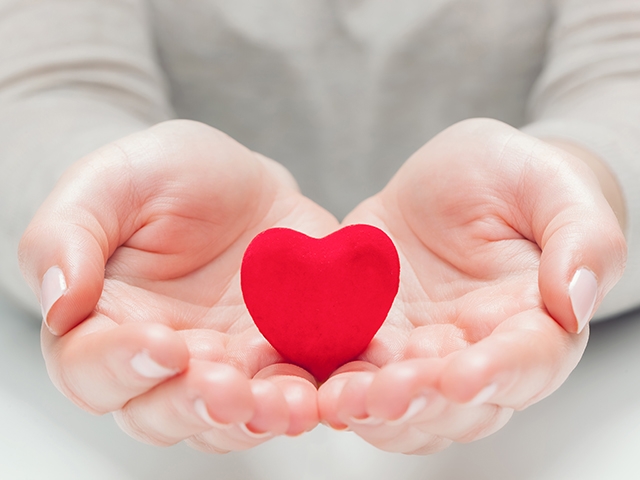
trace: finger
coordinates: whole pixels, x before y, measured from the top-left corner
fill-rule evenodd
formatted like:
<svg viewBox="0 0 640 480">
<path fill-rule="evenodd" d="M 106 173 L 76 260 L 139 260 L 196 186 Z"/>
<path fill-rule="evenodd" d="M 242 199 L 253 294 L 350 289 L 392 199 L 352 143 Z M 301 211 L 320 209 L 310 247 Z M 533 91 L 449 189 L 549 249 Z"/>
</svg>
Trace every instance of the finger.
<svg viewBox="0 0 640 480">
<path fill-rule="evenodd" d="M 367 372 L 362 371 L 343 374 L 339 377 L 349 377 L 338 399 L 338 418 L 347 425 L 353 431 L 367 442 L 385 451 L 410 453 L 412 452 L 431 453 L 442 449 L 449 445 L 450 441 L 424 431 L 414 428 L 408 418 L 397 421 L 386 421 L 382 418 L 373 415 L 367 405 L 372 393 L 372 386 L 377 380 L 381 373 Z M 411 417 L 415 413 L 410 413 Z"/>
<path fill-rule="evenodd" d="M 349 382 L 354 373 L 363 372 L 375 372 L 379 368 L 368 362 L 358 361 L 346 363 L 338 369 L 318 388 L 318 404 L 319 416 L 322 422 L 337 430 L 343 430 L 348 428 L 347 423 L 340 418 L 350 417 L 340 410 L 339 401 L 346 384 Z M 367 415 L 364 403 L 364 397 L 361 397 L 361 406 L 356 408 L 357 412 L 355 413 L 357 418 L 365 418 Z"/>
<path fill-rule="evenodd" d="M 406 424 L 418 417 L 422 419 L 429 418 L 438 414 L 442 410 L 443 402 L 437 390 L 443 363 L 440 359 L 432 358 L 428 359 L 414 359 L 387 365 L 378 372 L 367 392 L 366 399 L 366 408 L 371 415 L 389 424 L 396 425 Z"/>
<path fill-rule="evenodd" d="M 274 436 L 284 434 L 289 429 L 290 421 L 289 405 L 285 396 L 281 389 L 271 381 L 259 379 L 253 379 L 251 382 L 251 387 L 255 402 L 255 409 L 254 414 L 250 421 L 245 424 L 246 428 L 242 428 L 245 434 L 255 439 L 262 440 Z"/>
<path fill-rule="evenodd" d="M 580 332 L 591 318 L 607 292 L 612 288 L 622 275 L 626 258 L 626 242 L 618 220 L 601 191 L 596 178 L 587 166 L 578 159 L 558 149 L 545 145 L 539 145 L 540 151 L 533 153 L 538 157 L 563 158 L 561 171 L 554 176 L 548 169 L 540 168 L 532 181 L 539 184 L 535 197 L 536 209 L 530 213 L 535 238 L 542 250 L 539 272 L 539 287 L 545 305 L 553 317 L 569 332 Z"/>
<path fill-rule="evenodd" d="M 377 426 L 364 426 L 362 425 L 355 427 L 354 432 L 364 440 L 379 449 L 388 452 L 397 453 L 427 455 L 439 452 L 451 445 L 452 440 L 427 432 L 421 430 L 412 426 L 404 427 L 395 427 L 384 425 Z"/>
<path fill-rule="evenodd" d="M 415 359 L 386 365 L 377 372 L 356 373 L 349 375 L 340 375 L 348 378 L 339 398 L 340 417 L 349 425 L 356 424 L 373 425 L 382 424 L 393 427 L 406 425 L 416 420 L 422 421 L 439 415 L 446 403 L 437 390 L 438 383 L 443 362 L 439 359 Z"/>
<path fill-rule="evenodd" d="M 605 295 L 622 275 L 626 254 L 625 240 L 615 215 L 604 196 L 593 172 L 581 159 L 499 122 L 485 119 L 473 119 L 461 122 L 442 132 L 423 147 L 406 163 L 382 193 L 384 198 L 398 202 L 408 224 L 424 243 L 456 267 L 475 276 L 485 275 L 499 265 L 503 274 L 512 268 L 508 258 L 494 258 L 486 255 L 486 246 L 505 239 L 534 241 L 541 251 L 538 282 L 543 301 L 553 318 L 568 331 L 574 333 L 582 330 Z M 446 243 L 434 241 L 433 231 L 460 231 L 461 227 L 469 231 L 471 236 L 451 235 Z M 478 253 L 473 262 L 468 262 L 469 250 Z M 464 184 L 466 189 L 455 189 Z"/>
<path fill-rule="evenodd" d="M 492 334 L 475 344 L 445 358 L 446 363 L 440 374 L 439 390 L 448 398 L 456 402 L 477 405 L 485 403 L 495 404 L 520 410 L 545 397 L 558 388 L 577 364 L 586 346 L 588 330 L 578 335 L 569 334 L 541 309 L 521 313 L 507 320 L 495 329 Z"/>
<path fill-rule="evenodd" d="M 115 326 L 107 318 L 92 318 L 91 326 L 87 321 L 87 328 L 78 328 L 61 337 L 56 337 L 44 328 L 42 332 L 43 352 L 49 373 L 54 383 L 63 393 L 78 405 L 91 412 L 101 414 L 119 409 L 129 400 L 151 389 L 158 384 L 184 370 L 188 366 L 189 354 L 186 344 L 178 334 L 166 326 L 155 324 L 130 324 Z"/>
<path fill-rule="evenodd" d="M 360 371 L 341 375 L 348 378 L 338 398 L 337 412 L 337 416 L 340 421 L 353 429 L 355 425 L 378 426 L 382 424 L 383 420 L 377 417 L 372 416 L 367 409 L 366 400 L 368 391 L 375 378 L 375 373 L 371 371 Z"/>
<path fill-rule="evenodd" d="M 132 437 L 144 442 L 156 445 L 171 445 L 183 440 L 211 429 L 220 430 L 232 429 L 234 425 L 248 423 L 254 415 L 255 407 L 254 399 L 249 380 L 240 372 L 229 365 L 191 360 L 187 372 L 161 384 L 149 392 L 133 399 L 114 415 L 120 427 Z"/>
<path fill-rule="evenodd" d="M 250 449 L 278 435 L 285 433 L 289 425 L 289 412 L 287 402 L 279 388 L 267 380 L 253 379 L 251 383 L 251 388 L 254 398 L 255 409 L 254 414 L 250 421 L 245 424 L 241 423 L 222 428 L 213 428 L 189 438 L 185 441 L 191 447 L 204 452 L 213 453 L 222 453 Z"/>
<path fill-rule="evenodd" d="M 419 454 L 430 454 L 444 449 L 454 441 L 469 441 L 489 435 L 503 426 L 511 416 L 511 410 L 493 405 L 470 406 L 453 403 L 438 392 L 437 386 L 444 361 L 440 359 L 414 359 L 385 366 L 377 372 L 352 372 L 335 376 L 336 381 L 344 382 L 338 403 L 338 417 L 355 433 L 371 444 L 386 451 Z"/>
<path fill-rule="evenodd" d="M 267 380 L 278 387 L 286 401 L 289 413 L 289 424 L 285 434 L 291 436 L 296 436 L 311 430 L 316 427 L 319 421 L 316 384 L 313 376 L 301 368 L 290 364 L 275 364 L 262 369 L 254 378 Z"/>
<path fill-rule="evenodd" d="M 392 451 L 432 453 L 447 446 L 450 441 L 471 441 L 487 435 L 502 427 L 511 416 L 512 411 L 495 405 L 460 405 L 445 398 L 438 390 L 438 385 L 445 363 L 442 359 L 430 358 L 404 361 L 385 366 L 375 375 L 366 393 L 366 408 L 371 418 L 377 418 L 380 422 L 377 430 L 370 428 L 361 428 L 357 423 L 352 427 L 359 435 L 383 449 Z"/>
<path fill-rule="evenodd" d="M 466 443 L 481 439 L 494 433 L 503 427 L 509 421 L 513 414 L 513 409 L 492 404 L 470 405 L 461 405 L 449 402 L 439 415 L 425 420 L 415 419 L 412 423 L 418 430 L 440 438 L 443 438 L 460 443 Z"/>
<path fill-rule="evenodd" d="M 38 211 L 21 239 L 19 250 L 22 271 L 41 302 L 43 318 L 52 333 L 60 336 L 90 315 L 102 293 L 106 261 L 121 242 L 123 235 L 127 235 L 131 225 L 125 225 L 128 214 L 137 212 L 141 206 L 131 198 L 129 172 L 123 152 L 113 147 L 106 147 L 75 165 L 66 172 Z"/>
<path fill-rule="evenodd" d="M 254 218 L 263 198 L 246 192 L 259 191 L 266 195 L 274 194 L 268 189 L 261 189 L 260 184 L 265 178 L 263 165 L 251 152 L 216 130 L 195 122 L 175 121 L 158 125 L 146 131 L 129 136 L 90 155 L 67 171 L 35 216 L 22 238 L 19 253 L 22 271 L 41 302 L 44 320 L 54 334 L 61 335 L 86 318 L 94 308 L 102 292 L 105 264 L 117 248 L 127 242 L 125 254 L 133 249 L 139 252 L 135 266 L 139 275 L 154 273 L 178 277 L 217 255 L 239 235 Z"/>
</svg>

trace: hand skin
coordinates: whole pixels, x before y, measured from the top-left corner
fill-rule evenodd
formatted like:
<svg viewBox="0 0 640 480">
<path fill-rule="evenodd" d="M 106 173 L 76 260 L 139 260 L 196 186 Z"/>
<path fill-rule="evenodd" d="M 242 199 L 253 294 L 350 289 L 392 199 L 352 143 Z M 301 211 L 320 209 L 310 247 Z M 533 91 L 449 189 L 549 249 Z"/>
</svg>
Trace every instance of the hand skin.
<svg viewBox="0 0 640 480">
<path fill-rule="evenodd" d="M 384 229 L 396 243 L 401 259 L 401 288 L 384 325 L 359 360 L 340 368 L 317 392 L 322 421 L 337 429 L 349 428 L 373 445 L 387 451 L 426 454 L 443 449 L 453 441 L 466 442 L 479 439 L 501 428 L 514 412 L 540 400 L 559 387 L 581 358 L 588 339 L 588 327 L 580 332 L 569 294 L 569 285 L 576 271 L 584 266 L 594 273 L 598 284 L 596 306 L 622 274 L 626 253 L 625 238 L 592 170 L 578 157 L 496 121 L 476 118 L 456 124 L 435 137 L 408 160 L 383 191 L 359 205 L 343 223 L 369 223 Z"/>
<path fill-rule="evenodd" d="M 300 194 L 292 177 L 274 162 L 250 151 L 216 129 L 194 122 L 172 120 L 106 146 L 76 164 L 64 176 L 38 212 L 22 238 L 19 253 L 22 269 L 35 292 L 40 296 L 44 274 L 54 265 L 63 272 L 67 289 L 45 314 L 48 328 L 42 328 L 43 353 L 51 379 L 63 393 L 82 408 L 95 413 L 114 412 L 119 426 L 133 437 L 152 444 L 167 445 L 184 440 L 193 447 L 210 453 L 250 448 L 277 434 L 297 435 L 318 425 L 316 384 L 311 376 L 300 368 L 286 364 L 257 331 L 242 301 L 238 274 L 243 251 L 256 233 L 273 226 L 287 226 L 320 238 L 338 228 L 338 220 Z"/>
<path fill-rule="evenodd" d="M 495 121 L 473 119 L 446 130 L 414 155 L 381 193 L 359 206 L 344 223 L 372 223 L 386 230 L 398 246 L 402 260 L 402 288 L 387 321 L 360 361 L 342 367 L 317 393 L 307 373 L 282 361 L 253 328 L 239 297 L 237 271 L 244 248 L 256 232 L 277 225 L 293 227 L 319 238 L 339 227 L 329 214 L 299 195 L 291 178 L 273 162 L 250 152 L 216 130 L 191 122 L 169 122 L 106 147 L 72 168 L 35 218 L 20 247 L 23 269 L 38 294 L 43 275 L 54 264 L 63 268 L 69 288 L 47 314 L 49 326 L 59 337 L 43 328 L 43 346 L 50 374 L 58 387 L 83 408 L 99 413 L 115 410 L 121 427 L 135 437 L 154 444 L 170 444 L 184 439 L 200 450 L 219 452 L 251 447 L 278 433 L 297 434 L 313 427 L 319 418 L 335 428 L 350 428 L 381 449 L 411 453 L 433 453 L 454 441 L 472 441 L 500 428 L 515 409 L 523 408 L 551 393 L 575 366 L 585 347 L 589 329 L 576 336 L 577 325 L 566 291 L 575 269 L 585 265 L 598 275 L 600 300 L 620 275 L 624 258 L 624 239 L 591 171 L 576 158 Z M 131 360 L 142 352 L 172 371 L 166 378 L 144 379 L 131 368 Z M 212 428 L 198 416 L 194 403 L 203 399 L 210 417 L 229 426 Z M 253 432 L 268 432 L 258 438 L 238 426 L 247 425 Z M 414 418 L 405 418 L 412 399 Z"/>
</svg>

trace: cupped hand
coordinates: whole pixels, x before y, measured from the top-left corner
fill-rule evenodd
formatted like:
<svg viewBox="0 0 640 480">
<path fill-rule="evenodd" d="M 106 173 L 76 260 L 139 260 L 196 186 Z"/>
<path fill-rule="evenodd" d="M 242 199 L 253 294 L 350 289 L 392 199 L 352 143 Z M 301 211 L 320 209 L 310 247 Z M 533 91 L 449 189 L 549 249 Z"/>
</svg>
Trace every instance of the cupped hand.
<svg viewBox="0 0 640 480">
<path fill-rule="evenodd" d="M 319 390 L 319 406 L 322 419 L 335 428 L 349 428 L 380 449 L 408 453 L 433 453 L 456 441 L 472 441 L 498 430 L 515 410 L 522 409 L 550 394 L 565 380 L 582 355 L 589 335 L 586 325 L 595 308 L 622 273 L 626 250 L 624 236 L 591 170 L 577 158 L 496 121 L 479 119 L 462 122 L 442 132 L 410 158 L 382 192 L 363 203 L 346 218 L 344 223 L 370 223 L 384 229 L 396 243 L 401 259 L 401 287 L 387 320 L 359 361 L 339 369 Z"/>
<path fill-rule="evenodd" d="M 185 440 L 197 449 L 218 452 L 248 448 L 278 434 L 296 435 L 316 426 L 318 419 L 314 379 L 300 368 L 285 364 L 257 331 L 242 301 L 238 272 L 244 250 L 255 234 L 272 226 L 287 226 L 317 237 L 330 233 L 339 225 L 331 215 L 301 195 L 289 174 L 274 162 L 250 151 L 219 131 L 195 122 L 172 120 L 106 146 L 76 164 L 65 174 L 35 217 L 21 240 L 20 255 L 22 270 L 42 303 L 47 328 L 42 329 L 43 352 L 50 376 L 61 391 L 80 406 L 94 413 L 114 412 L 119 425 L 136 439 L 163 446 Z"/>
</svg>

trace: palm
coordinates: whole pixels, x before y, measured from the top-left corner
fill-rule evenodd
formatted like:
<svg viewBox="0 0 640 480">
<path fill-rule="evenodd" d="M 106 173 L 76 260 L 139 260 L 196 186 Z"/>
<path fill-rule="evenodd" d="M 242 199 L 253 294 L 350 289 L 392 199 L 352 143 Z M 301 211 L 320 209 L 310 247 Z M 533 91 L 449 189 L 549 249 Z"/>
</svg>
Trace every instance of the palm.
<svg viewBox="0 0 640 480">
<path fill-rule="evenodd" d="M 404 195 L 399 197 L 392 184 L 389 189 L 362 204 L 347 217 L 347 223 L 373 223 L 386 230 L 397 246 L 402 266 L 399 293 L 383 329 L 363 357 L 380 365 L 409 358 L 442 357 L 475 343 L 487 336 L 502 323 L 521 312 L 543 308 L 536 282 L 540 252 L 539 247 L 509 225 L 510 219 L 500 217 L 494 202 L 487 201 L 487 192 L 478 193 L 485 188 L 472 185 L 454 190 L 430 190 L 429 197 L 411 198 L 415 193 L 404 191 Z M 414 206 L 420 204 L 420 213 L 416 212 Z"/>
<path fill-rule="evenodd" d="M 107 264 L 104 289 L 98 311 L 117 323 L 141 321 L 151 321 L 163 323 L 183 333 L 193 357 L 210 361 L 230 363 L 251 378 L 261 369 L 282 359 L 259 334 L 244 305 L 240 289 L 239 268 L 244 250 L 253 237 L 262 230 L 275 226 L 287 226 L 313 235 L 322 236 L 332 231 L 337 223 L 329 214 L 294 190 L 283 187 L 252 205 L 249 211 L 232 210 L 223 218 L 216 202 L 203 201 L 204 192 L 195 190 L 193 184 L 183 184 L 184 191 L 157 193 L 155 201 L 161 208 L 147 212 L 153 221 L 144 225 L 116 250 Z M 221 239 L 219 232 L 226 232 Z"/>
<path fill-rule="evenodd" d="M 568 353 L 558 361 L 560 366 L 549 378 L 549 384 L 556 384 L 569 373 L 585 347 L 586 335 L 577 340 L 567 335 L 547 312 L 538 286 L 541 246 L 554 228 L 554 220 L 542 231 L 535 213 L 543 199 L 549 173 L 554 173 L 560 185 L 575 183 L 575 173 L 560 159 L 548 159 L 547 163 L 524 156 L 519 152 L 532 147 L 530 139 L 497 122 L 478 122 L 453 127 L 429 143 L 408 161 L 382 192 L 363 203 L 346 218 L 345 223 L 368 222 L 384 228 L 395 242 L 401 259 L 401 284 L 399 293 L 385 325 L 363 357 L 378 366 L 413 358 L 442 358 L 445 366 L 472 346 L 509 336 L 525 341 L 527 332 L 541 332 L 545 340 Z M 530 333 L 531 342 L 542 340 Z M 540 352 L 547 346 L 540 343 Z"/>
</svg>

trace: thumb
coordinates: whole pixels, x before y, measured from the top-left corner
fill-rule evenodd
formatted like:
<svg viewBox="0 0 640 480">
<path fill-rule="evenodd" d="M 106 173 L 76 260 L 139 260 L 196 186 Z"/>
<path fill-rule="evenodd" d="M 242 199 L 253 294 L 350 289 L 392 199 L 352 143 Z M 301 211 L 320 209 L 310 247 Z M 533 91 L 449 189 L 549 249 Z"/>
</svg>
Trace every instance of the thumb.
<svg viewBox="0 0 640 480">
<path fill-rule="evenodd" d="M 108 145 L 81 160 L 65 173 L 27 228 L 19 247 L 19 258 L 22 271 L 41 303 L 44 321 L 53 333 L 61 336 L 90 315 L 101 296 L 107 262 L 118 247 L 131 240 L 131 236 L 146 225 L 151 227 L 130 248 L 150 254 L 142 265 L 132 261 L 133 276 L 143 272 L 147 265 L 157 266 L 158 261 L 173 273 L 194 271 L 229 246 L 261 215 L 266 215 L 275 197 L 276 187 L 271 174 L 252 152 L 212 127 L 192 121 L 177 120 L 162 123 Z M 155 221 L 162 217 L 171 221 Z"/>
<path fill-rule="evenodd" d="M 108 155 L 110 159 L 99 171 L 88 158 L 75 165 L 66 172 L 34 217 L 21 238 L 18 255 L 22 272 L 40 302 L 44 321 L 54 335 L 62 335 L 89 316 L 95 307 L 102 293 L 106 261 L 118 245 L 121 237 L 121 213 L 123 201 L 118 199 L 131 198 L 127 193 L 127 183 L 121 176 L 114 182 L 110 172 L 117 163 L 123 160 L 121 151 L 111 146 L 98 151 L 104 159 Z"/>
<path fill-rule="evenodd" d="M 536 241 L 542 249 L 539 272 L 539 287 L 544 304 L 553 318 L 569 332 L 578 333 L 584 329 L 604 297 L 622 275 L 626 258 L 626 242 L 618 220 L 601 191 L 598 181 L 589 167 L 577 157 L 550 146 L 543 144 L 542 149 L 550 149 L 537 158 L 560 159 L 559 165 L 553 164 L 553 172 L 547 171 L 544 160 L 535 181 L 539 183 L 533 204 L 537 206 L 531 216 L 531 223 Z"/>
</svg>

